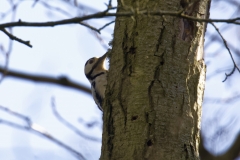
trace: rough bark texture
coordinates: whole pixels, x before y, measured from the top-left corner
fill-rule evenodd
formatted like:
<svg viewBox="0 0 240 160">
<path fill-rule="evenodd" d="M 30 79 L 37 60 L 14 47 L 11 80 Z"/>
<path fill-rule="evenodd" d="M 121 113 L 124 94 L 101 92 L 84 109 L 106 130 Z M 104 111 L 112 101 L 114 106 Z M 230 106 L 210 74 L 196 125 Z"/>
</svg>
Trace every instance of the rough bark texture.
<svg viewBox="0 0 240 160">
<path fill-rule="evenodd" d="M 117 17 L 115 25 L 113 47 L 110 53 L 110 66 L 106 96 L 104 107 L 104 116 L 103 139 L 101 160 L 139 160 L 143 159 L 156 160 L 176 160 L 199 159 L 199 155 L 198 151 L 201 110 L 204 89 L 205 77 L 205 66 L 202 58 L 205 27 L 204 23 L 193 22 L 175 17 L 166 16 L 164 17 L 159 16 L 141 15 L 136 14 L 134 17 Z M 119 0 L 118 5 L 121 12 L 131 9 L 147 9 L 152 10 L 157 9 L 173 11 L 178 11 L 186 7 L 188 1 L 174 0 L 141 0 L 137 1 L 133 0 L 123 0 L 124 4 Z M 189 15 L 203 18 L 207 17 L 208 9 L 208 0 L 201 0 L 188 7 L 185 13 Z"/>
</svg>

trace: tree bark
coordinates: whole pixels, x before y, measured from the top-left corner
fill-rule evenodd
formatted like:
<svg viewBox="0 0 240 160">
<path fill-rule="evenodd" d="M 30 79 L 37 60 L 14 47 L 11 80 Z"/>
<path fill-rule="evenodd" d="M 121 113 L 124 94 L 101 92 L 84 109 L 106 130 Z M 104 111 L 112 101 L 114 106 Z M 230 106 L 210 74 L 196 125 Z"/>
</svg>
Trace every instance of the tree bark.
<svg viewBox="0 0 240 160">
<path fill-rule="evenodd" d="M 201 18 L 208 18 L 209 8 L 209 0 L 199 0 L 189 4 L 187 0 L 153 0 L 149 1 L 145 0 L 118 0 L 118 12 L 122 12 L 132 10 L 136 10 L 136 15 L 132 17 L 117 17 L 115 25 L 114 36 L 110 53 L 110 66 L 108 78 L 108 83 L 104 105 L 103 128 L 103 138 L 101 160 L 139 160 L 143 159 L 156 160 L 176 160 L 199 159 L 199 155 L 198 151 L 200 136 L 200 123 L 206 71 L 203 56 L 204 35 L 206 25 L 203 23 L 188 21 L 177 17 L 163 16 L 139 15 L 136 9 L 179 11 L 185 8 L 184 13 L 193 16 Z"/>
</svg>

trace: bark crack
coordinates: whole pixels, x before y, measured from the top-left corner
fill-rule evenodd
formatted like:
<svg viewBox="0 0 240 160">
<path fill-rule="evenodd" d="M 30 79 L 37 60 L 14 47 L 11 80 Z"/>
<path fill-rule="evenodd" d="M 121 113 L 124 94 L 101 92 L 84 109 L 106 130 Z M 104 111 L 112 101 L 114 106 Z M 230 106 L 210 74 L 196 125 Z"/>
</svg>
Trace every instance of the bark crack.
<svg viewBox="0 0 240 160">
<path fill-rule="evenodd" d="M 107 144 L 108 150 L 107 150 L 109 154 L 108 155 L 109 159 L 111 159 L 113 151 L 113 145 L 114 131 L 113 118 L 111 112 L 112 114 L 112 105 L 109 100 L 109 104 L 108 107 L 109 105 L 108 109 L 109 107 L 109 112 L 106 113 L 109 113 L 108 119 L 107 123 L 108 122 L 107 126 L 108 134 L 108 139 Z"/>
<path fill-rule="evenodd" d="M 180 105 L 181 109 L 180 117 L 181 116 L 183 116 L 184 110 L 185 96 L 183 92 L 182 99 L 182 104 Z"/>
<path fill-rule="evenodd" d="M 160 47 L 162 43 L 163 35 L 165 30 L 165 26 L 162 26 L 164 27 L 160 30 L 160 34 L 158 39 L 157 42 L 154 55 L 155 56 L 161 57 L 163 53 L 164 51 L 165 53 L 165 47 L 162 53 L 158 54 Z"/>
<path fill-rule="evenodd" d="M 122 112 L 124 116 L 124 127 L 126 127 L 127 117 L 127 108 L 124 107 L 123 102 L 122 96 L 122 92 L 123 88 L 122 90 L 123 84 L 123 79 L 121 79 L 119 91 L 119 93 L 117 97 L 118 98 L 119 104 L 121 108 Z"/>
</svg>

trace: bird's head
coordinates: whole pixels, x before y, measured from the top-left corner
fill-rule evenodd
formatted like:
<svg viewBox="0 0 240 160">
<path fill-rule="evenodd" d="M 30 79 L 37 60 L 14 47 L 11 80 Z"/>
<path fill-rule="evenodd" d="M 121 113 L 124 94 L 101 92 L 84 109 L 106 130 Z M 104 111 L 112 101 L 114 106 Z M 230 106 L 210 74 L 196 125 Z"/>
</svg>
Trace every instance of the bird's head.
<svg viewBox="0 0 240 160">
<path fill-rule="evenodd" d="M 87 78 L 90 79 L 90 77 L 95 75 L 101 72 L 106 70 L 106 67 L 105 69 L 104 64 L 107 54 L 104 54 L 104 55 L 98 58 L 96 57 L 90 58 L 85 64 L 85 66 L 84 71 Z"/>
</svg>

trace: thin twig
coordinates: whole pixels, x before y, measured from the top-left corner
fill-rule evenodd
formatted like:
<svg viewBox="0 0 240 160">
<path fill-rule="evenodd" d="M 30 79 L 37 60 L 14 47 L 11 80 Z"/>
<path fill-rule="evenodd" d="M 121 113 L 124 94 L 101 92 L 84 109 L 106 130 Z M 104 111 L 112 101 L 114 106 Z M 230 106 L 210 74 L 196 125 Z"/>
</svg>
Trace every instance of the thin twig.
<svg viewBox="0 0 240 160">
<path fill-rule="evenodd" d="M 13 1 L 8 1 L 6 2 L 10 2 L 9 3 L 11 6 L 11 8 L 7 11 L 4 13 L 0 13 L 0 19 L 3 19 L 7 16 L 12 13 L 15 14 L 16 9 L 17 9 L 20 4 L 21 3 L 24 1 L 19 1 L 14 4 Z M 15 15 L 12 16 L 15 17 Z"/>
<path fill-rule="evenodd" d="M 105 5 L 108 7 L 106 8 L 110 8 L 108 9 L 112 8 L 112 0 L 109 0 L 108 4 L 105 3 Z"/>
<path fill-rule="evenodd" d="M 32 44 L 31 46 L 30 41 L 25 41 L 15 36 L 10 33 L 4 28 L 2 29 L 0 29 L 0 30 L 6 34 L 11 40 L 14 40 L 26 45 L 32 48 Z"/>
<path fill-rule="evenodd" d="M 41 1 L 41 4 L 47 8 L 52 11 L 56 11 L 65 15 L 68 17 L 71 17 L 71 13 L 70 15 L 69 12 L 66 11 L 61 8 L 57 7 L 54 7 L 45 2 Z M 99 33 L 100 33 L 96 28 L 88 24 L 83 22 L 80 22 L 78 23 L 86 27 Z"/>
<path fill-rule="evenodd" d="M 5 76 L 14 77 L 18 78 L 32 81 L 36 82 L 49 83 L 55 84 L 63 86 L 68 87 L 82 91 L 88 94 L 91 94 L 91 90 L 89 88 L 75 82 L 71 81 L 66 77 L 64 76 L 60 76 L 57 78 L 41 75 L 36 75 L 24 73 L 19 71 L 5 70 L 4 68 L 0 67 L 0 73 L 5 73 Z"/>
<path fill-rule="evenodd" d="M 3 111 L 8 113 L 20 119 L 24 120 L 27 124 L 29 127 L 32 123 L 31 121 L 28 117 L 24 116 L 23 115 L 13 111 L 6 107 L 4 107 L 0 105 L 0 109 L 3 110 Z"/>
<path fill-rule="evenodd" d="M 100 35 L 100 31 L 96 28 L 88 24 L 83 22 L 80 22 L 78 23 L 86 27 L 99 33 Z"/>
<path fill-rule="evenodd" d="M 213 22 L 211 22 L 211 24 L 215 29 L 220 36 L 223 41 L 224 44 L 226 49 L 227 49 L 232 60 L 234 66 L 233 67 L 231 72 L 229 73 L 225 73 L 226 77 L 225 78 L 222 82 L 225 82 L 229 76 L 230 76 L 235 72 L 236 68 L 239 72 L 240 74 L 240 70 L 237 65 L 229 48 L 227 42 L 222 35 L 219 30 Z"/>
<path fill-rule="evenodd" d="M 240 93 L 235 93 L 230 96 L 226 98 L 219 98 L 205 97 L 204 99 L 204 103 L 213 103 L 226 104 L 230 104 L 240 100 L 239 97 L 240 99 Z"/>
<path fill-rule="evenodd" d="M 11 27 L 21 26 L 30 27 L 52 27 L 57 25 L 74 24 L 79 24 L 79 22 L 83 22 L 82 21 L 91 19 L 96 18 L 102 18 L 110 16 L 114 16 L 113 15 L 109 15 L 107 14 L 112 14 L 105 11 L 101 12 L 100 12 L 93 14 L 81 17 L 78 17 L 67 19 L 57 21 L 41 22 L 25 22 L 20 20 L 17 22 L 13 22 L 0 24 L 0 28 Z"/>
<path fill-rule="evenodd" d="M 36 7 L 35 6 L 39 0 L 35 0 L 32 5 L 32 7 Z"/>
<path fill-rule="evenodd" d="M 76 127 L 63 118 L 58 112 L 56 108 L 55 101 L 54 97 L 52 97 L 51 104 L 52 110 L 56 118 L 67 127 L 73 131 L 80 136 L 89 140 L 100 142 L 101 142 L 101 139 L 93 137 L 91 137 L 87 135 L 86 135 L 83 133 Z"/>
<path fill-rule="evenodd" d="M 83 155 L 75 150 L 69 146 L 65 144 L 51 135 L 42 127 L 32 122 L 30 118 L 21 114 L 11 110 L 6 107 L 0 106 L 0 109 L 12 115 L 25 121 L 26 121 L 27 125 L 23 126 L 13 122 L 7 120 L 1 119 L 0 118 L 0 123 L 5 124 L 12 127 L 19 129 L 26 130 L 24 131 L 29 131 L 40 135 L 48 139 L 61 147 L 62 147 L 72 153 L 79 159 L 85 159 Z"/>
<path fill-rule="evenodd" d="M 209 80 L 215 76 L 219 74 L 225 73 L 231 71 L 232 70 L 232 66 L 227 67 L 221 68 L 220 68 L 211 73 L 208 74 L 206 78 L 208 79 L 206 80 Z"/>
<path fill-rule="evenodd" d="M 49 9 L 47 10 L 53 11 L 57 11 L 57 12 L 62 14 L 68 17 L 71 17 L 73 15 L 69 14 L 73 12 L 65 11 L 64 9 L 57 7 L 56 7 L 49 5 L 49 2 L 39 1 L 39 3 L 40 3 L 45 7 Z"/>
<path fill-rule="evenodd" d="M 103 48 L 107 50 L 109 47 L 104 40 L 100 35 L 93 31 L 90 32 L 95 36 L 95 39 L 96 37 L 98 41 L 99 41 Z"/>
<path fill-rule="evenodd" d="M 8 50 L 4 53 L 5 55 L 5 59 L 4 70 L 5 70 L 2 74 L 0 78 L 0 84 L 4 78 L 6 74 L 7 69 L 8 69 L 9 62 L 9 58 L 13 48 L 13 41 L 10 39 L 8 47 Z M 15 21 L 16 13 L 18 6 L 21 3 L 17 4 L 13 4 L 15 3 L 12 1 L 8 1 L 12 8 L 12 14 L 11 18 L 12 22 L 14 19 Z M 14 34 L 12 32 L 12 28 L 9 28 L 9 30 L 8 34 L 12 34 L 10 35 Z M 3 29 L 5 28 L 0 28 Z"/>
<path fill-rule="evenodd" d="M 115 22 L 116 21 L 112 21 L 106 24 L 97 30 L 99 31 L 99 32 L 103 29 Z"/>
</svg>

